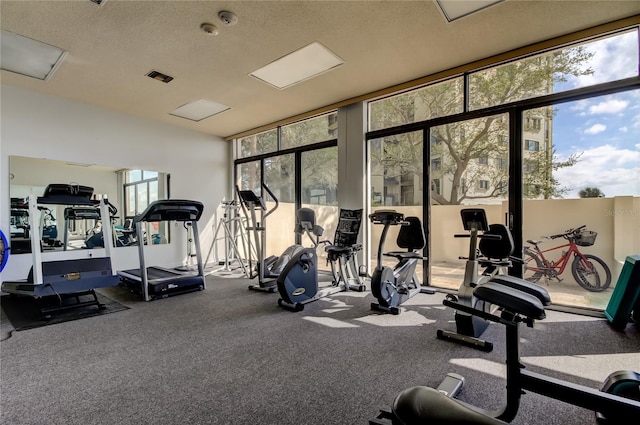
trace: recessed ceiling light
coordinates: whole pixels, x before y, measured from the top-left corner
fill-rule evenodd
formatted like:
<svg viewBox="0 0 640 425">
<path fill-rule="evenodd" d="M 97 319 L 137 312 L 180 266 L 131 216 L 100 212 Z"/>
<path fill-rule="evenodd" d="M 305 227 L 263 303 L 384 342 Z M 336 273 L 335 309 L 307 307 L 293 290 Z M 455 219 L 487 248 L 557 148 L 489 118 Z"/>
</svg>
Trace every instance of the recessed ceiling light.
<svg viewBox="0 0 640 425">
<path fill-rule="evenodd" d="M 436 0 L 436 2 L 448 22 L 450 22 L 472 14 L 491 6 L 504 1 L 505 0 Z"/>
<path fill-rule="evenodd" d="M 0 52 L 0 68 L 4 70 L 42 80 L 46 80 L 51 77 L 66 55 L 65 50 L 16 34 L 3 30 L 2 29 L 0 37 L 1 41 Z"/>
<path fill-rule="evenodd" d="M 283 89 L 321 74 L 330 70 L 344 63 L 344 61 L 320 43 L 314 42 L 275 61 L 251 73 L 250 75 L 262 81 L 279 89 Z"/>
<path fill-rule="evenodd" d="M 172 115 L 198 122 L 229 109 L 229 107 L 210 100 L 200 99 L 181 106 L 169 113 Z"/>
</svg>

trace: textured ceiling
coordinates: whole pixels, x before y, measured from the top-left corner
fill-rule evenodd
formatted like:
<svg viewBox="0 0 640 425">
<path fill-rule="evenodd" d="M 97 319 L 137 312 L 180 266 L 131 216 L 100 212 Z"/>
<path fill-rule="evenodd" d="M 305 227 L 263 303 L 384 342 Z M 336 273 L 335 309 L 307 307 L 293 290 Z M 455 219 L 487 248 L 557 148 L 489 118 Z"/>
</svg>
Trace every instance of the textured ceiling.
<svg viewBox="0 0 640 425">
<path fill-rule="evenodd" d="M 69 54 L 49 81 L 41 81 L 2 71 L 2 83 L 27 88 L 32 90 L 225 137 L 305 112 L 530 44 L 622 18 L 640 14 L 640 1 L 557 1 L 509 0 L 449 24 L 433 1 L 139 1 L 109 0 L 99 6 L 88 0 L 62 1 L 2 1 L 0 5 L 1 28 L 65 49 Z M 278 90 L 247 75 L 253 71 L 314 41 L 319 41 L 344 60 L 345 64 L 329 72 L 283 90 Z M 230 106 L 230 110 L 199 122 L 193 122 L 169 115 L 174 108 L 200 98 L 205 98 Z M 216 16 L 221 9 L 234 12 L 240 21 L 234 26 L 224 26 Z M 175 77 L 168 85 L 144 76 L 153 69 Z M 219 28 L 218 36 L 209 36 L 199 28 L 203 22 L 211 22 Z"/>
</svg>

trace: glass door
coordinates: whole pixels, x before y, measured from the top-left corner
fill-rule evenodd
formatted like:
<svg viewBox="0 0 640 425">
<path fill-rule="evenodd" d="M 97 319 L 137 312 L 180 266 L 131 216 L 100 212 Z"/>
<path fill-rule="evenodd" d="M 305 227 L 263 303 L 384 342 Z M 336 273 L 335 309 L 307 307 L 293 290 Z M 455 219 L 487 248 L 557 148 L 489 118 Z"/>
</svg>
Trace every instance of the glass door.
<svg viewBox="0 0 640 425">
<path fill-rule="evenodd" d="M 549 290 L 553 304 L 599 310 L 606 308 L 626 257 L 640 252 L 640 152 L 637 107 L 640 90 L 635 90 L 528 110 L 522 113 L 523 131 L 523 240 L 525 261 L 524 278 Z"/>
<path fill-rule="evenodd" d="M 338 168 L 338 147 L 331 147 L 301 152 L 300 162 L 301 178 L 301 206 L 314 210 L 317 224 L 324 228 L 324 232 L 320 239 L 333 242 L 338 221 L 339 213 L 337 198 Z M 327 257 L 323 248 L 319 247 L 317 253 L 319 258 L 318 265 L 319 270 L 330 270 L 326 259 Z M 308 238 L 304 236 L 301 241 L 304 246 L 311 246 Z"/>
<path fill-rule="evenodd" d="M 505 216 L 508 211 L 509 151 L 509 123 L 508 114 L 501 114 L 470 120 L 460 121 L 431 128 L 429 145 L 430 151 L 430 218 L 429 228 L 430 252 L 430 285 L 457 291 L 463 281 L 465 268 L 465 260 L 458 257 L 469 255 L 470 250 L 470 238 L 454 238 L 455 234 L 469 234 L 463 227 L 460 211 L 466 208 L 481 208 L 485 210 L 488 223 L 505 223 Z"/>
<path fill-rule="evenodd" d="M 423 131 L 420 130 L 369 140 L 369 185 L 370 213 L 380 210 L 395 210 L 407 216 L 416 216 L 424 223 L 423 203 L 424 195 L 423 148 L 424 144 Z M 383 227 L 382 225 L 370 225 L 371 242 L 370 257 L 369 263 L 371 268 L 376 266 L 379 243 Z M 384 252 L 403 250 L 397 246 L 396 241 L 400 226 L 392 226 L 387 234 L 384 246 Z M 416 272 L 422 279 L 422 284 L 427 284 L 424 275 L 424 261 L 418 265 Z M 397 263 L 393 258 L 383 257 L 384 265 L 392 267 Z"/>
<path fill-rule="evenodd" d="M 277 209 L 268 216 L 266 223 L 266 256 L 274 255 L 279 256 L 287 248 L 295 243 L 295 213 L 296 209 L 295 194 L 295 154 L 268 157 L 263 160 L 264 168 L 264 183 L 277 199 Z M 276 199 L 263 191 L 263 195 L 268 211 L 276 206 Z"/>
</svg>

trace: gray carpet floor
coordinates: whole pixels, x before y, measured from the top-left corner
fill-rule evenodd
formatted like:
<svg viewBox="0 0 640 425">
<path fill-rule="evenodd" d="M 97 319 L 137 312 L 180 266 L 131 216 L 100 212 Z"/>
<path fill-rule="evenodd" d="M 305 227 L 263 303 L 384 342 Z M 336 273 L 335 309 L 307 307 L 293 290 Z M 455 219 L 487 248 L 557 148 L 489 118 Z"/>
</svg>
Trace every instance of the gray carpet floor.
<svg viewBox="0 0 640 425">
<path fill-rule="evenodd" d="M 247 290 L 250 280 L 208 277 L 206 290 L 146 303 L 122 288 L 108 288 L 100 292 L 131 308 L 120 312 L 17 332 L 0 343 L 0 422 L 7 425 L 168 424 L 367 424 L 380 408 L 389 406 L 398 392 L 413 385 L 437 386 L 447 372 L 456 372 L 467 378 L 460 399 L 487 408 L 499 408 L 504 398 L 504 363 L 503 328 L 492 324 L 484 335 L 496 345 L 490 354 L 436 339 L 436 329 L 454 329 L 453 312 L 441 305 L 443 295 L 418 294 L 407 303 L 398 317 L 370 311 L 371 293 L 341 293 L 307 305 L 303 312 L 293 313 L 277 307 L 278 295 Z M 640 369 L 640 333 L 635 325 L 629 325 L 624 332 L 615 332 L 602 320 L 550 311 L 547 319 L 522 330 L 522 355 L 529 368 L 594 387 L 614 369 Z M 580 425 L 594 423 L 594 413 L 534 394 L 525 394 L 515 425 Z M 3 330 L 11 325 L 1 316 Z"/>
</svg>

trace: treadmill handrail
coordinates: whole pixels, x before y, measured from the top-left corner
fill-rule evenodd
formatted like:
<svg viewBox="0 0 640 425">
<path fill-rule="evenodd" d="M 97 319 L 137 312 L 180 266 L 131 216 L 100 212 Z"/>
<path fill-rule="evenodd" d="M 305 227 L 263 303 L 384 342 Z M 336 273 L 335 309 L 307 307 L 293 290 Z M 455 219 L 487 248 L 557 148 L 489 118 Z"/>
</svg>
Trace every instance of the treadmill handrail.
<svg viewBox="0 0 640 425">
<path fill-rule="evenodd" d="M 134 218 L 134 222 L 149 222 L 172 221 L 186 222 L 187 221 L 198 221 L 202 215 L 204 207 L 202 203 L 198 201 L 181 199 L 170 199 L 166 200 L 158 200 L 153 202 L 140 214 Z"/>
</svg>

